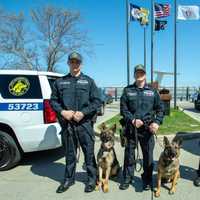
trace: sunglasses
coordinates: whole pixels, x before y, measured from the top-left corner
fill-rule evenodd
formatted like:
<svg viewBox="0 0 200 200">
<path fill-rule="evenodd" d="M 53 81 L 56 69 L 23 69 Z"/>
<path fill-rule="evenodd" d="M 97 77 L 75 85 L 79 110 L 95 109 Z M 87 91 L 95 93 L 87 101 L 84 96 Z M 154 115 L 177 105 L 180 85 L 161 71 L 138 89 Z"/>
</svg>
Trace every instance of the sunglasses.
<svg viewBox="0 0 200 200">
<path fill-rule="evenodd" d="M 72 64 L 80 64 L 82 62 L 75 60 L 70 60 L 69 63 Z"/>
</svg>

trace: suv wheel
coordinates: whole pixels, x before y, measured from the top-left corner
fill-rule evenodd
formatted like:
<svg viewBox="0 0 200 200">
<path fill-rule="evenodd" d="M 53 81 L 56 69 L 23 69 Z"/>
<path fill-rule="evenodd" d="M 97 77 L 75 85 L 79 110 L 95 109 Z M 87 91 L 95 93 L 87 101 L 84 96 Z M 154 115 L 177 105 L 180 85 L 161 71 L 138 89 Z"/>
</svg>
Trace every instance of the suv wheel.
<svg viewBox="0 0 200 200">
<path fill-rule="evenodd" d="M 13 138 L 8 134 L 6 132 L 0 131 L 0 171 L 7 170 L 13 167 L 20 161 L 21 157 L 21 155 L 19 150 Z"/>
</svg>

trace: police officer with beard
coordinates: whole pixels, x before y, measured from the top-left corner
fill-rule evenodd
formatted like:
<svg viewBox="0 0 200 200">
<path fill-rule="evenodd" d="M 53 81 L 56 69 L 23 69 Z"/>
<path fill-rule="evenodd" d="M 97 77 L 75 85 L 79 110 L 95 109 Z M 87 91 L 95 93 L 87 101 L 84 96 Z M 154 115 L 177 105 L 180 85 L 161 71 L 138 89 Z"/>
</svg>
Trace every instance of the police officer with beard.
<svg viewBox="0 0 200 200">
<path fill-rule="evenodd" d="M 86 169 L 88 177 L 87 183 L 85 187 L 85 192 L 91 192 L 95 189 L 96 181 L 96 163 L 94 153 L 94 135 L 92 118 L 93 118 L 101 104 L 100 97 L 98 90 L 93 79 L 86 75 L 81 72 L 82 56 L 76 52 L 72 52 L 68 57 L 68 62 L 70 73 L 63 77 L 56 80 L 53 87 L 51 98 L 51 104 L 52 108 L 56 111 L 62 130 L 61 132 L 62 142 L 65 150 L 66 164 L 64 179 L 63 183 L 59 186 L 56 192 L 59 193 L 65 192 L 67 189 L 75 183 L 75 173 L 77 158 L 77 147 L 80 145 L 84 154 Z"/>
<path fill-rule="evenodd" d="M 132 181 L 134 176 L 135 159 L 136 137 L 136 133 L 142 150 L 143 158 L 143 169 L 144 173 L 142 174 L 143 188 L 145 190 L 149 190 L 152 186 L 153 160 L 154 139 L 154 135 L 157 131 L 163 119 L 163 105 L 161 102 L 158 92 L 154 89 L 147 85 L 146 80 L 146 73 L 145 69 L 143 65 L 137 65 L 134 70 L 134 74 L 135 80 L 134 84 L 125 87 L 122 95 L 120 101 L 120 111 L 122 116 L 125 121 L 126 127 L 125 136 L 127 139 L 127 143 L 125 148 L 124 159 L 123 177 L 123 181 L 120 185 L 119 188 L 123 190 L 127 189 Z"/>
</svg>

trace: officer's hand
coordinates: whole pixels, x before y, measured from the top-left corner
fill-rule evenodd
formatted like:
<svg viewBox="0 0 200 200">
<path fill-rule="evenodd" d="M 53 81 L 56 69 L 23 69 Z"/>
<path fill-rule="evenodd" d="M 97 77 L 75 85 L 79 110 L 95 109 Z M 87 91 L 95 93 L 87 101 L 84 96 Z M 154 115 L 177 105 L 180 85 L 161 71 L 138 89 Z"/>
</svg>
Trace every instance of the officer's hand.
<svg viewBox="0 0 200 200">
<path fill-rule="evenodd" d="M 136 125 L 136 128 L 141 128 L 139 127 L 143 126 L 143 124 L 144 124 L 142 120 L 138 119 L 134 119 L 133 121 L 132 119 L 132 123 L 135 127 Z"/>
<path fill-rule="evenodd" d="M 67 120 L 70 121 L 71 121 L 75 112 L 71 110 L 62 110 L 61 113 L 62 117 Z"/>
<path fill-rule="evenodd" d="M 78 122 L 82 120 L 84 116 L 85 115 L 81 112 L 77 111 L 77 113 L 76 111 L 73 117 L 74 121 Z"/>
<path fill-rule="evenodd" d="M 154 123 L 151 123 L 149 127 L 150 131 L 154 134 L 156 134 L 157 130 L 158 132 L 159 125 L 158 124 L 153 122 Z"/>
</svg>

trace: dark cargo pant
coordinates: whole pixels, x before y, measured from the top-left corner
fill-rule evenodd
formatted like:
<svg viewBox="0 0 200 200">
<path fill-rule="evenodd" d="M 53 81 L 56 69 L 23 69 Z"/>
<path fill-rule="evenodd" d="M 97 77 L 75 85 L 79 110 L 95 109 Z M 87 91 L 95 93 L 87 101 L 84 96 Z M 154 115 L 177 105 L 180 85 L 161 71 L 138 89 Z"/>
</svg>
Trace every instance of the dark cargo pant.
<svg viewBox="0 0 200 200">
<path fill-rule="evenodd" d="M 143 169 L 144 173 L 142 175 L 142 179 L 148 183 L 151 183 L 152 179 L 153 169 L 153 152 L 155 144 L 154 138 L 153 134 L 147 131 L 139 132 L 140 136 L 138 136 L 138 144 L 139 142 L 141 147 L 143 158 Z M 124 158 L 124 165 L 123 172 L 124 180 L 125 182 L 129 182 L 133 179 L 134 175 L 135 161 L 135 153 L 136 145 L 135 136 L 130 134 L 128 135 L 127 136 L 127 146 L 125 147 Z"/>
<path fill-rule="evenodd" d="M 90 122 L 83 125 L 75 127 L 76 133 L 77 134 L 71 134 L 66 129 L 62 131 L 62 138 L 63 146 L 65 150 L 66 165 L 65 172 L 64 181 L 68 181 L 73 182 L 75 181 L 75 174 L 77 158 L 76 155 L 77 153 L 78 141 L 80 145 L 84 154 L 85 161 L 87 174 L 88 176 L 88 184 L 95 184 L 96 182 L 96 164 L 94 152 L 94 135 L 91 122 Z"/>
</svg>

